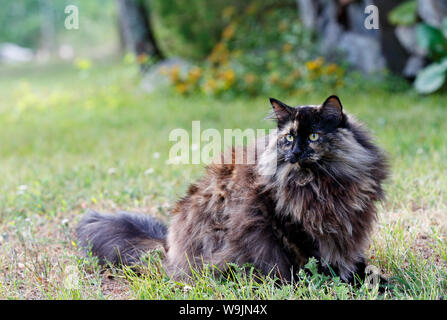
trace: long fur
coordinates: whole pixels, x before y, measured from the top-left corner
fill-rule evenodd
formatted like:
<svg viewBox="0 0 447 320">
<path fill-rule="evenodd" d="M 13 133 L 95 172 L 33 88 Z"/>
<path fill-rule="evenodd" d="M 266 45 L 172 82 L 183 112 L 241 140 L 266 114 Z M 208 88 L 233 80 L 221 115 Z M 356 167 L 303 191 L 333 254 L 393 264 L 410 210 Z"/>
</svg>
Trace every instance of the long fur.
<svg viewBox="0 0 447 320">
<path fill-rule="evenodd" d="M 76 230 L 76 234 L 79 241 L 80 246 L 92 252 L 95 256 L 99 257 L 101 263 L 109 262 L 113 264 L 132 264 L 137 263 L 141 254 L 152 249 L 164 249 L 166 245 L 166 239 L 167 229 L 165 225 L 153 218 L 149 216 L 141 214 L 126 212 L 120 212 L 116 214 L 107 214 L 90 211 L 81 220 Z"/>
<path fill-rule="evenodd" d="M 200 268 L 205 262 L 225 271 L 228 263 L 244 264 L 251 263 L 264 274 L 270 274 L 289 281 L 311 256 L 316 257 L 325 271 L 334 270 L 344 281 L 351 281 L 355 273 L 363 274 L 365 263 L 364 252 L 369 243 L 369 237 L 376 218 L 375 202 L 383 199 L 382 183 L 387 176 L 387 162 L 384 153 L 376 146 L 366 130 L 352 117 L 342 112 L 333 99 L 321 106 L 310 106 L 294 108 L 282 104 L 275 110 L 275 99 L 272 103 L 278 118 L 278 131 L 266 140 L 249 147 L 256 149 L 256 164 L 238 164 L 234 162 L 236 150 L 233 149 L 233 163 L 209 165 L 202 179 L 190 185 L 186 195 L 178 201 L 172 212 L 172 217 L 165 244 L 165 231 L 155 234 L 153 230 L 165 230 L 151 218 L 145 218 L 150 228 L 141 228 L 143 221 L 124 214 L 118 216 L 91 214 L 81 222 L 77 232 L 82 244 L 92 243 L 92 252 L 105 260 L 117 261 L 117 250 L 126 262 L 135 262 L 141 251 L 151 249 L 154 242 L 165 247 L 167 251 L 164 263 L 169 274 L 176 279 L 190 274 L 191 267 Z M 281 140 L 289 130 L 302 130 L 306 123 L 303 116 L 307 114 L 321 119 L 328 128 L 334 120 L 338 127 L 328 130 L 322 143 L 311 143 L 314 152 L 309 158 L 314 162 L 310 168 L 288 162 Z"/>
</svg>

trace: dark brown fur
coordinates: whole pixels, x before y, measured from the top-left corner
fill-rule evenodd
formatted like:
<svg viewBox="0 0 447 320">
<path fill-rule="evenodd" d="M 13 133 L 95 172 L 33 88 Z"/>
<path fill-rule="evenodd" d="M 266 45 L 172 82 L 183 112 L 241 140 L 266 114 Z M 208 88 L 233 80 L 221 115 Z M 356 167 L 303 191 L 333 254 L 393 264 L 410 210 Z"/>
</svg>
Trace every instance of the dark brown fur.
<svg viewBox="0 0 447 320">
<path fill-rule="evenodd" d="M 322 106 L 289 107 L 272 98 L 272 103 L 278 123 L 278 135 L 269 137 L 266 143 L 256 143 L 252 147 L 257 149 L 256 164 L 213 164 L 208 167 L 203 178 L 190 186 L 185 196 L 179 200 L 174 209 L 165 244 L 167 251 L 165 262 L 168 272 L 176 279 L 190 274 L 191 267 L 199 268 L 205 263 L 217 266 L 221 270 L 226 270 L 228 263 L 244 264 L 251 263 L 264 274 L 272 274 L 289 281 L 311 256 L 318 258 L 323 267 L 335 270 L 343 280 L 350 281 L 355 272 L 362 273 L 364 266 L 364 251 L 369 243 L 369 236 L 376 217 L 375 202 L 383 198 L 382 183 L 388 173 L 385 156 L 373 143 L 366 131 L 351 117 L 345 114 L 337 97 L 329 97 Z M 313 143 L 300 138 L 300 133 L 303 137 L 318 129 L 322 136 L 320 141 Z M 297 142 L 291 147 L 283 138 L 290 132 L 295 133 Z M 292 155 L 291 151 L 299 140 L 301 144 L 298 160 L 297 152 Z M 82 222 L 79 228 L 81 232 L 89 226 Z M 276 170 L 266 174 L 271 165 L 277 166 Z M 152 238 L 149 233 L 142 239 Z M 274 150 L 278 153 L 274 158 Z"/>
</svg>

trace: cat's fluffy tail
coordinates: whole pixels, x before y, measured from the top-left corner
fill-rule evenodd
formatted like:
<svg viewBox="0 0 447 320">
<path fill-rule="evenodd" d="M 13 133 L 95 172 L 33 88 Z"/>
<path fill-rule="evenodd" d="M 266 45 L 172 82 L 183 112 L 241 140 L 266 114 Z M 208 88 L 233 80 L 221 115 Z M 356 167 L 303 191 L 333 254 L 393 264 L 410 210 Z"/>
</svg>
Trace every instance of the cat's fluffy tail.
<svg viewBox="0 0 447 320">
<path fill-rule="evenodd" d="M 165 249 L 167 230 L 166 226 L 154 218 L 146 215 L 126 212 L 122 212 L 115 214 L 107 214 L 90 211 L 80 221 L 76 229 L 77 238 L 80 246 L 86 250 L 91 250 L 92 254 L 98 257 L 101 264 L 105 264 L 107 261 L 113 264 L 121 264 L 130 265 L 138 262 L 140 257 L 143 253 L 153 249 Z"/>
</svg>

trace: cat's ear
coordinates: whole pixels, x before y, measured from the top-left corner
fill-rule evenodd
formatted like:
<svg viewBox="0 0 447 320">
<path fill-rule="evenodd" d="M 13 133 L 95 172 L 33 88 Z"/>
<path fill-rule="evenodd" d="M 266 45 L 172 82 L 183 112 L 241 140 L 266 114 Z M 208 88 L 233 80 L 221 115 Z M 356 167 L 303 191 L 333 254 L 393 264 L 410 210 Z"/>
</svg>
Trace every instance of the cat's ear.
<svg viewBox="0 0 447 320">
<path fill-rule="evenodd" d="M 328 97 L 322 105 L 321 108 L 321 113 L 324 119 L 325 119 L 331 122 L 334 122 L 335 125 L 337 125 L 342 121 L 343 117 L 343 110 L 341 102 L 338 96 L 334 95 L 331 95 L 333 96 Z"/>
<path fill-rule="evenodd" d="M 289 120 L 293 113 L 294 108 L 289 106 L 282 102 L 278 100 L 273 98 L 269 98 L 275 114 L 278 121 L 278 123 L 283 123 Z"/>
</svg>

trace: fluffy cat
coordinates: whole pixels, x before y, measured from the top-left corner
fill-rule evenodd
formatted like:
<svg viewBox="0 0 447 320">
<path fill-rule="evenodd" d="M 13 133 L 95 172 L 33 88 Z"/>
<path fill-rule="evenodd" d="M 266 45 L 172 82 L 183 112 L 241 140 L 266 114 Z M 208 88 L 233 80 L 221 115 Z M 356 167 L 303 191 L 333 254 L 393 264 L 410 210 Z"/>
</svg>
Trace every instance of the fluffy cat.
<svg viewBox="0 0 447 320">
<path fill-rule="evenodd" d="M 254 143 L 250 148 L 256 148 L 255 164 L 236 164 L 234 156 L 238 149 L 233 150 L 233 163 L 225 164 L 212 164 L 207 167 L 204 177 L 190 186 L 185 196 L 178 201 L 172 212 L 172 218 L 168 229 L 152 217 L 130 213 L 106 214 L 90 212 L 81 221 L 77 229 L 77 235 L 82 247 L 88 248 L 104 262 L 132 264 L 137 263 L 140 253 L 157 247 L 166 251 L 164 261 L 167 272 L 176 279 L 190 274 L 191 267 L 200 268 L 205 263 L 217 266 L 219 270 L 227 270 L 227 263 L 252 264 L 261 272 L 289 281 L 310 257 L 317 257 L 324 271 L 334 270 L 344 281 L 352 281 L 355 274 L 364 276 L 365 260 L 364 252 L 369 244 L 369 237 L 376 218 L 375 203 L 384 197 L 382 185 L 388 173 L 386 155 L 373 142 L 366 130 L 351 116 L 344 112 L 338 96 L 331 96 L 321 105 L 291 107 L 275 99 L 270 99 L 278 126 L 276 133 L 271 135 L 263 142 Z M 251 149 L 241 148 L 246 152 Z"/>
</svg>

